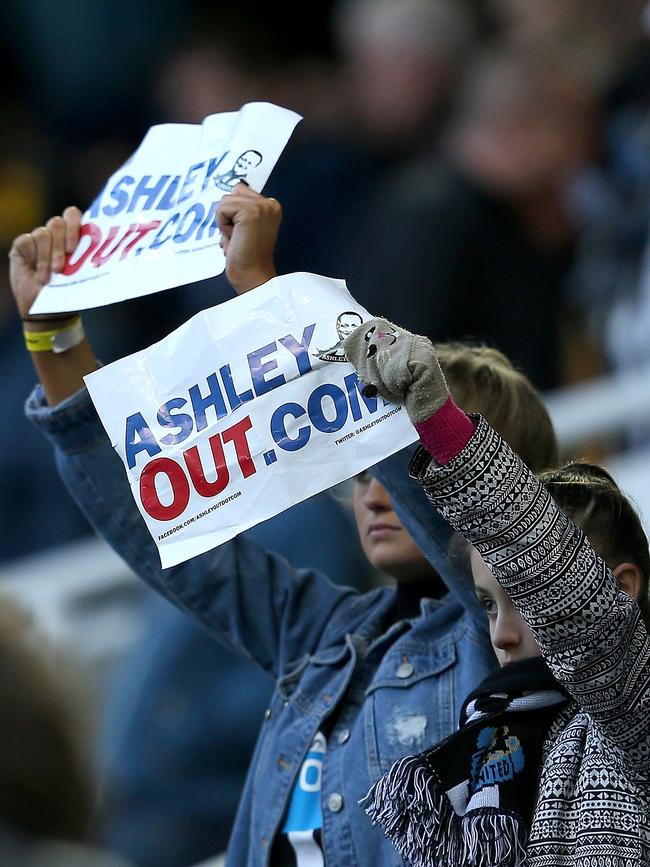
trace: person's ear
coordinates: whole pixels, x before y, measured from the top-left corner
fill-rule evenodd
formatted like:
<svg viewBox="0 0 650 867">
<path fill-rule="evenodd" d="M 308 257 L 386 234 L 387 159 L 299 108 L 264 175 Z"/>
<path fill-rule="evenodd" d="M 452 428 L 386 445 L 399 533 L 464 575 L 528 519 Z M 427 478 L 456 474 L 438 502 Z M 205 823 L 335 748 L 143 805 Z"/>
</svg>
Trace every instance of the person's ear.
<svg viewBox="0 0 650 867">
<path fill-rule="evenodd" d="M 639 567 L 629 562 L 625 562 L 620 564 L 612 570 L 614 575 L 617 579 L 619 588 L 632 598 L 639 601 L 643 595 L 644 585 L 643 576 Z"/>
</svg>

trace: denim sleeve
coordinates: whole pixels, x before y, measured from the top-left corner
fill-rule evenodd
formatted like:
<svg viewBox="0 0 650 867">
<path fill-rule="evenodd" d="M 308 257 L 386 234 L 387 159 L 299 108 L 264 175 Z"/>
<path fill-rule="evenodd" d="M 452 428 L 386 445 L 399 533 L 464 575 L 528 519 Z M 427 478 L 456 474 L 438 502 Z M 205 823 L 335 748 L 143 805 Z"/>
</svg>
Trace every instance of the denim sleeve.
<svg viewBox="0 0 650 867">
<path fill-rule="evenodd" d="M 352 589 L 335 585 L 321 573 L 311 570 L 296 570 L 283 558 L 240 536 L 204 554 L 171 568 L 162 569 L 155 544 L 133 499 L 126 474 L 118 455 L 114 451 L 85 388 L 53 409 L 48 406 L 38 385 L 27 401 L 27 416 L 41 428 L 54 445 L 57 463 L 64 482 L 96 530 L 139 576 L 176 605 L 198 620 L 236 653 L 254 660 L 271 674 L 279 676 L 287 664 L 317 648 L 327 625 L 334 614 L 343 616 L 347 604 L 356 609 L 357 593 Z"/>
<path fill-rule="evenodd" d="M 443 580 L 448 589 L 472 616 L 479 631 L 486 636 L 490 630 L 484 611 L 475 594 L 465 545 L 451 526 L 439 513 L 432 509 L 429 501 L 420 484 L 409 476 L 409 464 L 417 446 L 411 446 L 397 452 L 372 468 L 372 473 L 388 490 L 396 513 L 413 539 Z"/>
</svg>

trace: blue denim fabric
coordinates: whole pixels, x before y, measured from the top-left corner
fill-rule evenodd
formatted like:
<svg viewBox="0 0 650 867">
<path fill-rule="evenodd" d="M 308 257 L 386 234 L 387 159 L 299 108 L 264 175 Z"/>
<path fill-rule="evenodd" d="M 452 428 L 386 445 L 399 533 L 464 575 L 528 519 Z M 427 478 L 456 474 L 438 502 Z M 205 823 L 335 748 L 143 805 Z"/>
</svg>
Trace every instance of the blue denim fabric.
<svg viewBox="0 0 650 867">
<path fill-rule="evenodd" d="M 196 864 L 226 849 L 252 754 L 274 681 L 252 662 L 233 655 L 196 622 L 141 582 L 141 615 L 145 628 L 140 641 L 119 660 L 103 697 L 98 756 L 102 795 L 97 825 L 99 837 L 107 849 L 142 867 L 173 867 Z M 315 566 L 343 583 L 366 589 L 370 586 L 370 566 L 354 529 L 352 515 L 326 491 L 247 531 L 248 536 L 300 566 Z M 304 532 L 308 527 L 319 527 L 319 533 Z"/>
<path fill-rule="evenodd" d="M 251 764 L 229 848 L 228 867 L 260 867 L 269 863 L 272 841 L 280 825 L 300 764 L 317 730 L 330 718 L 328 745 L 322 777 L 323 838 L 327 867 L 358 865 L 386 867 L 403 863 L 379 828 L 372 827 L 357 802 L 396 758 L 431 746 L 454 730 L 463 699 L 496 664 L 483 623 L 465 611 L 453 593 L 440 600 L 423 599 L 420 617 L 396 622 L 394 589 L 383 588 L 364 594 L 336 585 L 319 572 L 293 569 L 286 561 L 242 536 L 176 567 L 162 571 L 157 551 L 131 496 L 125 474 L 86 393 L 82 391 L 54 409 L 48 409 L 38 388 L 28 402 L 28 412 L 54 442 L 60 470 L 69 488 L 96 528 L 144 580 L 219 636 L 233 651 L 252 659 L 275 678 L 275 687 Z M 427 541 L 424 524 L 418 527 L 418 542 L 439 566 L 444 548 L 435 537 Z M 327 803 L 334 792 L 342 795 L 342 809 L 330 809 Z M 408 503 L 411 482 L 399 494 Z M 405 507 L 408 530 L 412 522 Z"/>
<path fill-rule="evenodd" d="M 408 529 L 411 536 L 425 554 L 432 565 L 443 577 L 450 592 L 475 619 L 478 627 L 489 635 L 488 620 L 474 591 L 474 585 L 468 573 L 468 544 L 431 505 L 421 485 L 409 476 L 409 463 L 419 444 L 415 444 L 399 451 L 372 468 L 371 472 L 390 491 L 392 504 L 401 521 Z"/>
</svg>

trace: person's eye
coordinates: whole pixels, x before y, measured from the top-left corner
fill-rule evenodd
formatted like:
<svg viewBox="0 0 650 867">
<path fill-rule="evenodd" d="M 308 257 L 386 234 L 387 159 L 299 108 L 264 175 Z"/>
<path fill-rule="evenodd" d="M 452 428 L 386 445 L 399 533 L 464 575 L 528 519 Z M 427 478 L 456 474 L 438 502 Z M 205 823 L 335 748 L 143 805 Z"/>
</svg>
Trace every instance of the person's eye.
<svg viewBox="0 0 650 867">
<path fill-rule="evenodd" d="M 495 616 L 497 613 L 497 604 L 492 598 L 488 597 L 478 597 L 480 603 L 488 616 Z"/>
<path fill-rule="evenodd" d="M 355 478 L 356 482 L 362 485 L 366 485 L 370 482 L 371 478 L 370 472 L 366 470 L 361 472 L 362 473 L 357 474 Z"/>
</svg>

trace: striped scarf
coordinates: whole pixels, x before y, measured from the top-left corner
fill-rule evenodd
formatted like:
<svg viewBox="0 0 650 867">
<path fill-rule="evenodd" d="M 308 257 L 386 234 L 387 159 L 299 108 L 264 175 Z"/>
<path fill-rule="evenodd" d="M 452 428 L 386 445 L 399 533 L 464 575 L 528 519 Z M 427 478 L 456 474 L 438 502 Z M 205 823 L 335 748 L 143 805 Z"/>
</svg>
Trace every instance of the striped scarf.
<svg viewBox="0 0 650 867">
<path fill-rule="evenodd" d="M 537 657 L 512 664 L 487 677 L 467 699 L 462 709 L 460 729 L 435 747 L 420 754 L 399 759 L 360 802 L 375 824 L 380 824 L 399 853 L 414 867 L 458 867 L 462 865 L 501 867 L 518 867 L 524 863 L 527 838 L 536 798 L 543 742 L 554 717 L 567 696 L 552 675 L 542 658 Z"/>
</svg>

